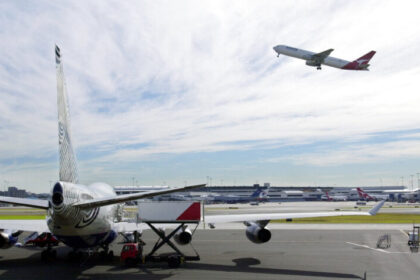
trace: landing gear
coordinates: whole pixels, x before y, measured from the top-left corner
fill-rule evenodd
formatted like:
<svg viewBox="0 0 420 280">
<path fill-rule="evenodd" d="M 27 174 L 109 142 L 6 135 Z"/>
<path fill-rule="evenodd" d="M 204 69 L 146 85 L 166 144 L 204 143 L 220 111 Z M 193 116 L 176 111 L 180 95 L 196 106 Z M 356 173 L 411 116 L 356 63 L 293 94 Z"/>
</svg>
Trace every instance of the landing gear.
<svg viewBox="0 0 420 280">
<path fill-rule="evenodd" d="M 56 250 L 52 249 L 52 246 L 57 244 L 56 242 L 52 241 L 52 237 L 50 233 L 48 233 L 47 238 L 47 249 L 41 252 L 41 259 L 44 261 L 51 261 L 56 259 L 57 255 L 57 254 Z"/>
</svg>

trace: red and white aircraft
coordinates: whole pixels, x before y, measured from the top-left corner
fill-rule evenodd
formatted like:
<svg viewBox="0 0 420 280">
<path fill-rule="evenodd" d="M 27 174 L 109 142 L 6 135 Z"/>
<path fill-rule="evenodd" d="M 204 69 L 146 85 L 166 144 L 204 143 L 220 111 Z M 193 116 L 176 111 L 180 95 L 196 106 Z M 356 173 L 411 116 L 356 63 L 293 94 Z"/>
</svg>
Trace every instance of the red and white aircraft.
<svg viewBox="0 0 420 280">
<path fill-rule="evenodd" d="M 321 197 L 321 200 L 334 201 L 347 201 L 348 197 L 343 195 L 331 195 L 331 197 L 327 191 L 326 194 L 326 195 Z"/>
<path fill-rule="evenodd" d="M 389 195 L 385 195 L 369 194 L 364 191 L 360 188 L 357 188 L 357 191 L 359 195 L 359 198 L 363 200 L 370 201 L 387 200 L 389 197 Z"/>
<path fill-rule="evenodd" d="M 321 70 L 321 64 L 337 68 L 347 70 L 368 70 L 370 60 L 376 52 L 372 51 L 353 61 L 352 62 L 329 56 L 334 49 L 329 49 L 325 51 L 319 53 L 315 53 L 308 51 L 296 48 L 283 45 L 278 45 L 273 48 L 278 57 L 281 54 L 301 59 L 306 60 L 306 65 L 311 66 L 316 66 L 318 70 Z"/>
</svg>

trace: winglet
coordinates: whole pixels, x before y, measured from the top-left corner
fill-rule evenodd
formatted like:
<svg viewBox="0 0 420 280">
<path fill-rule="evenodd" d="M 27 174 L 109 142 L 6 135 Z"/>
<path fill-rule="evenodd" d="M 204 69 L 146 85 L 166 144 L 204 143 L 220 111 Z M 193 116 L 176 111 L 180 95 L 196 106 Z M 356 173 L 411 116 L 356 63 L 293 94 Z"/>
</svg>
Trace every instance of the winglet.
<svg viewBox="0 0 420 280">
<path fill-rule="evenodd" d="M 385 202 L 385 200 L 383 200 L 381 201 L 374 206 L 370 211 L 369 209 L 369 214 L 372 215 L 376 215 L 377 213 L 384 204 Z"/>
</svg>

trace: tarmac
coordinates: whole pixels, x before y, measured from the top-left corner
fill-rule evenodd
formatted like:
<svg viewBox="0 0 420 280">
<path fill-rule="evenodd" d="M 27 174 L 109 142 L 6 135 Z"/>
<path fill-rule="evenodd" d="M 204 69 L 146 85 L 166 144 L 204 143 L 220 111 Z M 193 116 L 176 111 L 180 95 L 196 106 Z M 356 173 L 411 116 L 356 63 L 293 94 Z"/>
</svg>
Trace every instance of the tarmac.
<svg viewBox="0 0 420 280">
<path fill-rule="evenodd" d="M 18 248 L 0 250 L 0 279 L 130 279 L 315 279 L 417 279 L 420 272 L 420 253 L 411 253 L 407 245 L 407 237 L 400 229 L 391 231 L 358 229 L 349 230 L 333 229 L 326 230 L 306 229 L 296 229 L 272 230 L 272 240 L 264 244 L 252 244 L 245 236 L 245 228 L 230 230 L 229 229 L 197 230 L 193 240 L 194 248 L 199 252 L 201 260 L 197 262 L 187 262 L 177 269 L 169 269 L 166 263 L 151 263 L 132 268 L 123 267 L 118 258 L 122 244 L 116 244 L 112 247 L 116 255 L 112 262 L 105 262 L 94 256 L 82 262 L 71 262 L 66 256 L 69 251 L 66 247 L 58 247 L 58 259 L 50 263 L 44 263 L 40 257 L 40 251 L 34 251 Z M 387 249 L 376 249 L 376 242 L 383 233 L 391 234 L 391 247 Z M 154 243 L 155 238 L 150 231 L 145 231 L 143 240 L 147 243 L 145 251 L 149 251 Z M 195 250 L 189 245 L 179 247 L 187 254 L 193 255 Z M 164 247 L 162 252 L 170 252 L 169 247 Z"/>
<path fill-rule="evenodd" d="M 274 223 L 268 225 L 272 233 L 272 239 L 266 244 L 254 244 L 245 237 L 245 226 L 241 223 L 216 224 L 216 229 L 209 229 L 201 224 L 195 233 L 192 245 L 178 246 L 186 255 L 194 255 L 196 251 L 200 254 L 201 260 L 197 262 L 187 262 L 177 269 L 170 269 L 166 263 L 150 263 L 132 268 L 124 267 L 119 260 L 122 244 L 114 243 L 111 249 L 116 253 L 112 262 L 101 260 L 97 257 L 93 256 L 78 262 L 70 261 L 67 256 L 71 249 L 63 246 L 57 247 L 58 259 L 46 264 L 40 258 L 41 249 L 33 250 L 13 247 L 9 249 L 0 249 L 0 279 L 52 279 L 56 280 L 75 279 L 251 279 L 419 279 L 420 271 L 420 253 L 411 253 L 407 244 L 407 233 L 413 226 L 409 224 L 300 224 Z M 235 214 L 244 213 L 330 211 L 339 208 L 344 211 L 355 206 L 355 202 L 319 202 L 297 203 L 264 203 L 257 206 L 246 204 L 222 205 L 206 205 L 206 215 L 217 214 Z M 381 211 L 420 213 L 418 207 L 395 204 L 388 204 Z M 145 252 L 149 252 L 158 238 L 148 229 L 143 235 L 143 239 L 146 243 Z M 391 247 L 387 249 L 376 249 L 377 238 L 385 234 L 391 235 Z M 170 247 L 164 246 L 159 253 L 171 252 Z M 370 208 L 376 202 L 369 202 L 367 207 Z M 14 212 L 9 209 L 3 209 L 7 213 Z M 15 209 L 17 215 L 23 210 Z"/>
</svg>

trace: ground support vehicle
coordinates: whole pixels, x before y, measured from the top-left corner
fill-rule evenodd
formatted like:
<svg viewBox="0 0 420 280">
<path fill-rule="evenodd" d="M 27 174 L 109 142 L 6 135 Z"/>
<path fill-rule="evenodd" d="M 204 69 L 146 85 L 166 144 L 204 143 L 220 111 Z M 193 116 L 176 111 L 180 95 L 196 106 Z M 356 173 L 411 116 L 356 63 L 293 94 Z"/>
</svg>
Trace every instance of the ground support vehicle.
<svg viewBox="0 0 420 280">
<path fill-rule="evenodd" d="M 157 228 L 151 223 L 147 222 L 147 224 L 159 237 L 152 249 L 148 254 L 144 255 L 143 250 L 144 242 L 140 240 L 134 243 L 128 243 L 123 246 L 121 253 L 121 262 L 129 266 L 133 266 L 150 262 L 167 262 L 169 267 L 176 268 L 187 261 L 199 261 L 200 257 L 194 247 L 192 247 L 196 255 L 190 256 L 186 255 L 177 247 L 175 243 L 171 241 L 172 238 L 186 227 L 185 223 L 181 223 L 167 235 L 165 232 Z M 156 252 L 165 244 L 173 249 L 174 253 L 157 255 Z M 191 239 L 199 224 L 197 221 L 196 226 L 191 235 Z"/>
</svg>

